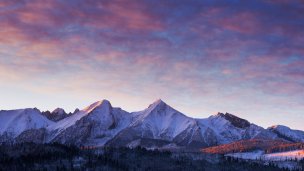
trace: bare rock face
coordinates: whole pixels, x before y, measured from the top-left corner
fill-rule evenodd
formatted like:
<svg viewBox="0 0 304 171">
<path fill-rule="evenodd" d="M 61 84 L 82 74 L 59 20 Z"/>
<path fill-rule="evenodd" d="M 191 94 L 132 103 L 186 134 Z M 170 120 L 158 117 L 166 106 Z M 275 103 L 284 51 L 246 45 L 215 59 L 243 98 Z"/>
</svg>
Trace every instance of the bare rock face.
<svg viewBox="0 0 304 171">
<path fill-rule="evenodd" d="M 42 115 L 46 116 L 49 120 L 56 122 L 57 122 L 69 116 L 71 114 L 67 114 L 63 109 L 60 108 L 58 108 L 53 111 L 52 112 L 48 111 L 42 112 Z"/>
<path fill-rule="evenodd" d="M 71 114 L 75 114 L 79 112 L 80 110 L 77 108 L 76 108 L 73 113 L 69 113 Z"/>
<path fill-rule="evenodd" d="M 72 144 L 80 146 L 84 144 L 87 140 L 91 133 L 91 132 L 93 125 L 93 124 L 89 122 L 85 122 L 84 120 L 80 120 L 76 122 L 76 124 L 68 128 L 63 132 L 62 132 L 54 138 L 51 142 L 56 142 L 64 144 Z"/>
<path fill-rule="evenodd" d="M 246 128 L 250 126 L 250 122 L 249 122 L 246 120 L 238 117 L 234 115 L 228 113 L 224 114 L 222 113 L 217 114 L 220 115 L 226 119 L 226 120 L 230 121 L 231 124 L 238 128 Z"/>
<path fill-rule="evenodd" d="M 40 128 L 42 129 L 33 129 L 27 130 L 23 132 L 18 136 L 16 137 L 15 142 L 18 143 L 23 143 L 30 142 L 38 144 L 44 143 L 44 141 L 46 134 L 46 129 L 44 128 Z"/>
</svg>

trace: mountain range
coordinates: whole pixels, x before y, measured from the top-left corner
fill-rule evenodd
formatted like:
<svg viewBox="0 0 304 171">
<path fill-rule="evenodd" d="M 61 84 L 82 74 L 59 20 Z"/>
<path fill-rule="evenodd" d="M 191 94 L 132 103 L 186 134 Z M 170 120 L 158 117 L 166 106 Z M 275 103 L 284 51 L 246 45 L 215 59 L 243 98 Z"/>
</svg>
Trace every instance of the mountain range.
<svg viewBox="0 0 304 171">
<path fill-rule="evenodd" d="M 77 109 L 72 113 L 66 113 L 63 109 L 58 108 L 51 112 L 42 112 L 35 108 L 31 108 L 15 110 L 0 110 L 0 143 L 20 143 L 24 142 L 45 143 L 51 143 L 55 142 L 63 144 L 71 144 L 84 147 L 101 147 L 105 146 L 134 148 L 140 146 L 149 149 L 163 149 L 172 150 L 187 149 L 192 150 L 221 145 L 244 140 L 253 140 L 257 139 L 279 141 L 294 143 L 297 142 L 304 142 L 304 132 L 299 130 L 293 130 L 285 126 L 280 125 L 272 126 L 266 129 L 229 113 L 219 113 L 204 119 L 198 119 L 189 117 L 171 107 L 161 100 L 157 100 L 144 110 L 137 112 L 128 112 L 116 107 L 112 107 L 111 103 L 105 99 L 94 103 L 81 110 Z"/>
</svg>

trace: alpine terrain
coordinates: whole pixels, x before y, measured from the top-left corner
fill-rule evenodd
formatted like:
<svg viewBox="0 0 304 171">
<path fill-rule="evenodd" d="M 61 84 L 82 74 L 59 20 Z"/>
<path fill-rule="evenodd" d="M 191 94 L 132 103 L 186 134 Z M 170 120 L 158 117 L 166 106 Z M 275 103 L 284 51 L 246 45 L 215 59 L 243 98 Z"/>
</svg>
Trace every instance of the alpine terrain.
<svg viewBox="0 0 304 171">
<path fill-rule="evenodd" d="M 106 100 L 102 100 L 94 103 L 81 110 L 76 109 L 75 112 L 67 114 L 63 109 L 58 108 L 51 112 L 42 112 L 37 109 L 27 109 L 0 111 L 0 143 L 21 143 L 25 142 L 48 143 L 72 144 L 78 146 L 102 147 L 106 146 L 115 147 L 125 147 L 134 148 L 139 146 L 149 149 L 182 150 L 199 150 L 203 148 L 227 144 L 239 141 L 253 140 L 258 139 L 267 141 L 291 143 L 304 142 L 304 131 L 293 130 L 285 126 L 278 125 L 265 129 L 246 120 L 228 113 L 219 113 L 204 119 L 191 118 L 173 108 L 161 100 L 157 100 L 145 109 L 141 111 L 129 113 L 120 108 L 113 107 L 110 102 Z"/>
</svg>

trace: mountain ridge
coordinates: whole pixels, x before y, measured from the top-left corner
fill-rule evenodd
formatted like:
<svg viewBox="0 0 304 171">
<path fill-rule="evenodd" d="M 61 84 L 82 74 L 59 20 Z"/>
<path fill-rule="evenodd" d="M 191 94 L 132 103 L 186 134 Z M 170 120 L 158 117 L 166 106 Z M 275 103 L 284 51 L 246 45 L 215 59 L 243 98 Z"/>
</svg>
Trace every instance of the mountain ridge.
<svg viewBox="0 0 304 171">
<path fill-rule="evenodd" d="M 34 140 L 41 143 L 58 142 L 64 144 L 73 144 L 79 146 L 119 146 L 132 147 L 141 146 L 146 148 L 169 149 L 197 149 L 235 142 L 242 140 L 258 139 L 275 140 L 279 140 L 291 142 L 304 142 L 304 131 L 293 130 L 286 126 L 270 127 L 265 129 L 246 120 L 229 113 L 219 113 L 206 118 L 201 119 L 189 117 L 170 106 L 160 99 L 158 99 L 144 110 L 136 112 L 128 112 L 116 107 L 112 107 L 110 101 L 106 100 L 98 101 L 81 110 L 75 110 L 75 113 L 66 114 L 64 110 L 60 108 L 55 109 L 50 115 L 54 115 L 59 117 L 51 119 L 44 113 L 35 108 L 33 109 L 20 109 L 29 111 L 30 115 L 27 120 L 24 119 L 21 121 L 30 126 L 23 126 L 21 130 L 15 131 L 4 126 L 0 127 L 0 142 L 21 142 Z M 7 111 L 0 111 L 0 120 L 3 122 L 10 122 L 13 126 L 15 121 L 12 121 L 6 116 L 19 110 L 11 110 Z M 44 124 L 37 124 L 46 122 Z"/>
</svg>

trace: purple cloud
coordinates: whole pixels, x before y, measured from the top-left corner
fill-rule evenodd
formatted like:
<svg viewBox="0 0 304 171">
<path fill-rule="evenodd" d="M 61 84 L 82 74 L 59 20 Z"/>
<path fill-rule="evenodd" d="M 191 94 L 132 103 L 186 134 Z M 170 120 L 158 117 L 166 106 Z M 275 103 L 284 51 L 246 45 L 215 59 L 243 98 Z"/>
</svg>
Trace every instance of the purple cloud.
<svg viewBox="0 0 304 171">
<path fill-rule="evenodd" d="M 154 1 L 123 1 L 119 0 L 111 1 L 78 0 L 56 1 L 24 1 L 0 1 L 0 66 L 1 84 L 13 86 L 21 85 L 30 91 L 38 91 L 41 95 L 56 92 L 65 93 L 73 89 L 73 95 L 82 98 L 81 94 L 85 94 L 92 99 L 97 96 L 105 96 L 114 99 L 125 99 L 132 98 L 140 104 L 159 98 L 164 98 L 177 105 L 185 103 L 191 103 L 185 109 L 191 113 L 207 113 L 218 110 L 230 110 L 242 113 L 250 112 L 254 105 L 266 110 L 262 113 L 271 113 L 276 111 L 272 106 L 292 103 L 295 111 L 301 109 L 300 105 L 303 101 L 304 49 L 303 45 L 304 27 L 304 4 L 300 1 L 257 1 L 251 2 L 201 1 L 162 1 L 158 3 Z M 282 113 L 290 113 L 288 107 L 284 107 Z M 201 103 L 207 106 L 205 110 L 200 107 Z M 132 109 L 137 107 L 134 103 Z M 251 107 L 239 107 L 247 105 Z"/>
</svg>

